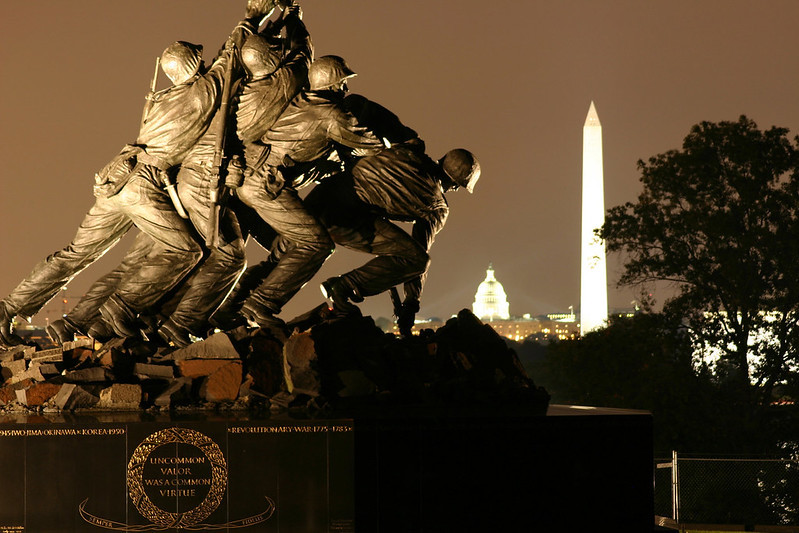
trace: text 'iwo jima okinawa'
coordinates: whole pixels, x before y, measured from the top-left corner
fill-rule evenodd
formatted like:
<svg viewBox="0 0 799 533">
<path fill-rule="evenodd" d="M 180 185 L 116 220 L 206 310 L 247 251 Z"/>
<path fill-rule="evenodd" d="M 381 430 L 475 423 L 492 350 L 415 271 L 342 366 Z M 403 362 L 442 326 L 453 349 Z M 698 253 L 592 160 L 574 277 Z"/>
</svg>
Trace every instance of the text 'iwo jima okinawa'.
<svg viewBox="0 0 799 533">
<path fill-rule="evenodd" d="M 319 343 L 339 336 L 321 331 L 326 327 L 353 327 L 342 335 L 372 336 L 356 304 L 371 296 L 390 292 L 401 337 L 409 341 L 430 260 L 428 253 L 436 235 L 444 226 L 449 210 L 444 193 L 462 188 L 473 193 L 481 168 L 473 153 L 457 147 L 436 160 L 426 154 L 424 141 L 389 110 L 363 96 L 348 93 L 348 83 L 356 74 L 342 57 L 331 55 L 316 58 L 300 5 L 289 1 L 251 0 L 210 66 L 203 63 L 203 46 L 176 40 L 159 57 L 137 136 L 94 175 L 94 202 L 69 245 L 42 260 L 0 303 L 0 344 L 9 351 L 22 351 L 23 340 L 14 332 L 13 319 L 32 317 L 74 277 L 99 258 L 135 226 L 139 233 L 118 267 L 95 282 L 68 314 L 48 325 L 48 335 L 61 346 L 83 336 L 108 346 L 128 347 L 127 354 L 141 363 L 182 359 L 171 355 L 219 332 L 226 332 L 244 359 L 256 351 L 254 337 L 270 334 L 281 346 L 298 333 L 319 325 L 317 354 L 325 350 Z M 321 291 L 330 302 L 288 323 L 279 316 L 285 304 L 315 275 L 337 245 L 373 255 L 365 265 L 322 282 Z M 517 377 L 531 386 L 513 353 L 491 338 L 487 341 L 502 353 L 510 352 L 502 375 Z M 244 246 L 250 237 L 269 252 L 267 260 L 247 267 Z M 469 330 L 469 324 L 490 337 L 475 318 L 461 313 L 449 329 Z M 157 91 L 159 68 L 173 85 Z M 383 367 L 380 376 L 370 375 L 370 382 L 390 381 Z M 392 351 L 389 340 L 376 342 L 384 353 Z M 394 222 L 412 222 L 410 234 Z M 302 198 L 299 191 L 311 185 L 313 189 Z M 115 379 L 126 371 L 110 368 Z M 466 349 L 452 349 L 462 357 Z"/>
</svg>

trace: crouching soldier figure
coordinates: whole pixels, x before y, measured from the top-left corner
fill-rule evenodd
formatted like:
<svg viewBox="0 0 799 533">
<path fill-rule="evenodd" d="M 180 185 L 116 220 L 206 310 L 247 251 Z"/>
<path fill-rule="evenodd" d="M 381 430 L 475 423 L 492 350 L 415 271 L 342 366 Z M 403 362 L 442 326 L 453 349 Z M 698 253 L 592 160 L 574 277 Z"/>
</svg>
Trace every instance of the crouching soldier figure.
<svg viewBox="0 0 799 533">
<path fill-rule="evenodd" d="M 377 256 L 361 267 L 323 282 L 322 291 L 333 303 L 334 310 L 342 315 L 358 311 L 354 303 L 404 283 L 404 299 L 395 311 L 402 335 L 409 335 L 417 312 L 423 285 L 430 262 L 428 253 L 436 234 L 444 227 L 449 209 L 444 193 L 462 187 L 471 193 L 480 175 L 480 165 L 472 153 L 464 149 L 452 149 L 436 162 L 424 153 L 424 144 L 411 129 L 402 125 L 395 115 L 384 108 L 357 95 L 347 97 L 347 107 L 363 125 L 391 142 L 392 146 L 378 154 L 360 158 L 349 171 L 326 179 L 306 197 L 306 206 L 321 220 L 336 244 Z M 390 220 L 413 222 L 411 236 Z"/>
</svg>

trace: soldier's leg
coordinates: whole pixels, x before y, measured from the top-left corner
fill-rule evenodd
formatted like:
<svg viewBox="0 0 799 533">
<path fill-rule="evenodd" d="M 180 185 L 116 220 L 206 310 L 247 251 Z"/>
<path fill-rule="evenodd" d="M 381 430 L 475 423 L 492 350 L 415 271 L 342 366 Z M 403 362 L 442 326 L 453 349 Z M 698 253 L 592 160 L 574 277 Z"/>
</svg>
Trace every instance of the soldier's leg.
<svg viewBox="0 0 799 533">
<path fill-rule="evenodd" d="M 373 218 L 370 222 L 367 218 L 360 224 L 347 227 L 341 226 L 330 226 L 328 230 L 335 243 L 348 248 L 377 256 L 364 265 L 339 277 L 355 292 L 356 299 L 378 294 L 421 275 L 426 272 L 429 265 L 429 256 L 422 246 L 405 231 L 389 221 L 382 218 Z"/>
<path fill-rule="evenodd" d="M 271 271 L 277 263 L 270 254 L 268 259 L 257 264 L 248 266 L 236 283 L 227 297 L 212 316 L 210 324 L 223 329 L 230 329 L 243 324 L 243 319 L 240 314 L 241 307 L 250 294 Z M 251 238 L 268 252 L 279 235 L 258 214 L 255 210 L 246 205 L 236 196 L 232 196 L 229 200 L 227 206 L 234 214 L 239 224 L 245 243 Z"/>
<path fill-rule="evenodd" d="M 219 236 L 218 245 L 208 250 L 208 254 L 193 272 L 185 279 L 186 289 L 175 309 L 159 331 L 169 340 L 178 345 L 189 344 L 188 334 L 201 335 L 207 331 L 209 318 L 228 295 L 246 266 L 243 237 L 236 217 L 230 209 L 222 209 L 219 219 Z M 213 207 L 209 198 L 210 177 L 206 172 L 184 166 L 178 177 L 178 187 L 180 198 L 195 228 L 204 241 L 209 233 L 209 215 Z"/>
<path fill-rule="evenodd" d="M 71 243 L 63 249 L 51 255 L 35 266 L 31 273 L 2 301 L 3 315 L 10 318 L 17 314 L 28 317 L 34 315 L 76 275 L 99 258 L 119 240 L 133 224 L 117 207 L 112 198 L 98 198 L 85 217 Z M 5 320 L 0 320 L 0 337 L 7 331 Z"/>
<path fill-rule="evenodd" d="M 142 260 L 139 268 L 124 275 L 116 292 L 99 308 L 104 320 L 119 336 L 129 336 L 139 333 L 134 321 L 138 313 L 151 307 L 192 270 L 202 257 L 203 250 L 193 231 L 183 219 L 179 217 L 167 195 L 156 185 L 157 179 L 155 168 L 145 166 L 131 178 L 119 194 L 115 196 L 121 209 L 143 233 L 147 234 L 153 241 L 152 249 Z"/>
<path fill-rule="evenodd" d="M 326 231 L 314 216 L 307 211 L 302 201 L 294 190 L 286 189 L 275 199 L 269 199 L 263 187 L 246 184 L 239 189 L 239 196 L 244 203 L 255 209 L 258 213 L 288 244 L 277 264 L 253 291 L 244 305 L 244 312 L 249 315 L 257 322 L 261 319 L 266 322 L 279 313 L 285 303 L 316 273 L 333 250 L 333 243 Z"/>
<path fill-rule="evenodd" d="M 359 199 L 348 176 L 342 174 L 329 179 L 318 186 L 306 197 L 306 205 L 324 224 L 335 243 L 348 248 L 377 256 L 361 267 L 336 278 L 326 280 L 324 289 L 340 307 L 346 307 L 344 300 L 362 301 L 364 297 L 378 294 L 394 286 L 415 278 L 428 270 L 429 257 L 423 247 L 406 232 L 393 223 L 370 212 L 369 206 Z"/>
<path fill-rule="evenodd" d="M 139 268 L 143 260 L 152 249 L 153 242 L 147 234 L 139 232 L 133 244 L 128 250 L 119 266 L 93 283 L 87 292 L 65 317 L 52 323 L 48 328 L 48 332 L 53 340 L 62 343 L 71 340 L 75 333 L 88 334 L 91 326 L 100 318 L 100 307 L 117 289 L 124 276 Z"/>
</svg>

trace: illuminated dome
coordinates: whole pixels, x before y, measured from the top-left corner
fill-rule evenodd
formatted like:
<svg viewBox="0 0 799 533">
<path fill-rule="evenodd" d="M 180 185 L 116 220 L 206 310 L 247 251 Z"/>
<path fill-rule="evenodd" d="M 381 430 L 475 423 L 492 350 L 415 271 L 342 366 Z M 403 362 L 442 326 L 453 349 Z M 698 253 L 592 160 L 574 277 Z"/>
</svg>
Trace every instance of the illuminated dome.
<svg viewBox="0 0 799 533">
<path fill-rule="evenodd" d="M 505 320 L 509 319 L 509 305 L 506 294 L 502 285 L 494 276 L 494 271 L 493 267 L 490 263 L 486 273 L 486 279 L 479 285 L 473 305 L 473 312 L 479 318 L 485 320 Z"/>
</svg>

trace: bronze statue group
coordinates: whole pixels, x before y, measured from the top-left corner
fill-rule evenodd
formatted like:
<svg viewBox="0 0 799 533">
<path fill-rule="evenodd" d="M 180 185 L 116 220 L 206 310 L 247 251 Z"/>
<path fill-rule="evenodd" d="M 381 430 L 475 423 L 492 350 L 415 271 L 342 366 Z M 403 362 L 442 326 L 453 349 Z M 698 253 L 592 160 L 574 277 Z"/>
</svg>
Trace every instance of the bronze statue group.
<svg viewBox="0 0 799 533">
<path fill-rule="evenodd" d="M 9 347 L 23 342 L 13 331 L 13 317 L 32 317 L 76 275 L 99 258 L 134 226 L 140 231 L 119 267 L 95 282 L 69 314 L 47 326 L 53 340 L 62 344 L 81 334 L 103 341 L 116 337 L 144 337 L 179 348 L 217 328 L 225 330 L 241 326 L 286 328 L 279 315 L 283 307 L 315 274 L 338 245 L 374 255 L 364 266 L 322 282 L 322 292 L 332 301 L 333 317 L 360 314 L 355 303 L 404 283 L 404 298 L 394 300 L 400 332 L 408 336 L 417 312 L 433 239 L 445 222 L 449 211 L 444 192 L 462 187 L 472 192 L 481 170 L 470 151 L 455 148 L 436 161 L 426 155 L 424 142 L 387 109 L 361 96 L 347 93 L 347 81 L 356 75 L 338 55 L 313 58 L 313 47 L 298 4 L 275 4 L 274 0 L 249 0 L 244 19 L 239 22 L 210 66 L 204 66 L 201 46 L 178 40 L 160 56 L 160 67 L 174 85 L 149 93 L 138 136 L 95 175 L 94 202 L 70 244 L 45 259 L 0 303 L 0 344 Z M 251 237 L 269 252 L 267 261 L 247 267 L 244 243 Z M 410 235 L 391 220 L 413 222 Z M 312 184 L 317 184 L 303 199 L 297 191 Z"/>
</svg>

